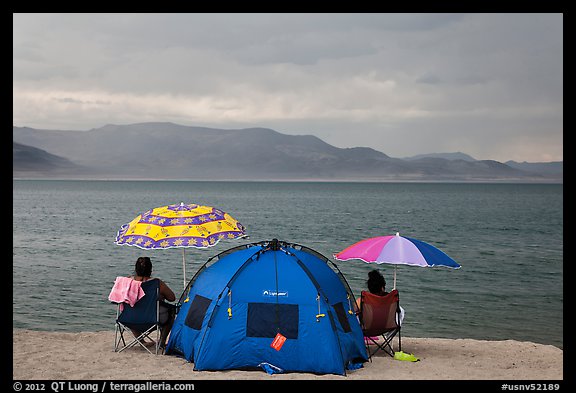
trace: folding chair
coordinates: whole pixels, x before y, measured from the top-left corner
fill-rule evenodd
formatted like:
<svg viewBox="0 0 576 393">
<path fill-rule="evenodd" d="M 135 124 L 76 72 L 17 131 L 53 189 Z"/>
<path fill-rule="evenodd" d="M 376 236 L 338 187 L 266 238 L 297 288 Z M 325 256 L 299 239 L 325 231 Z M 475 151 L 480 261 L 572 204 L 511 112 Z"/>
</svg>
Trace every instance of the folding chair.
<svg viewBox="0 0 576 393">
<path fill-rule="evenodd" d="M 145 295 L 136 302 L 133 307 L 126 303 L 117 303 L 117 311 L 115 335 L 115 352 L 119 352 L 132 347 L 138 344 L 152 354 L 152 353 L 144 343 L 145 338 L 152 339 L 150 336 L 156 330 L 155 353 L 158 354 L 160 345 L 159 300 L 159 279 L 152 279 L 141 283 Z M 124 337 L 124 333 L 128 330 L 134 336 L 133 340 L 127 343 Z M 133 330 L 141 333 L 138 337 L 131 331 Z"/>
<path fill-rule="evenodd" d="M 359 316 L 368 353 L 370 359 L 378 350 L 382 350 L 393 357 L 394 353 L 392 342 L 395 336 L 398 336 L 398 350 L 401 351 L 400 316 L 399 297 L 398 290 L 394 289 L 388 294 L 384 296 L 379 296 L 366 291 L 361 291 L 360 312 Z M 369 347 L 370 343 L 376 344 L 376 348 L 372 354 Z M 379 343 L 374 337 L 382 336 L 383 342 Z"/>
</svg>

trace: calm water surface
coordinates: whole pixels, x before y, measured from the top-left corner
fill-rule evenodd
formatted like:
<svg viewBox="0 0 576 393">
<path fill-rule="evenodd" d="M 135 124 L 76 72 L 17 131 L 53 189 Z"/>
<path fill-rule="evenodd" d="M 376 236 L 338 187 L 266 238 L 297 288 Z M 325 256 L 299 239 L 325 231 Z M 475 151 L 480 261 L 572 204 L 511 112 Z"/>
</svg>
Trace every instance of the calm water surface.
<svg viewBox="0 0 576 393">
<path fill-rule="evenodd" d="M 13 180 L 13 327 L 40 330 L 80 331 L 109 330 L 114 328 L 115 308 L 106 299 L 116 276 L 131 274 L 137 256 L 148 255 L 153 259 L 155 275 L 162 278 L 178 293 L 183 285 L 181 249 L 147 251 L 114 244 L 115 235 L 121 226 L 151 208 L 181 202 L 214 206 L 228 212 L 248 228 L 249 240 L 224 241 L 207 250 L 186 249 L 188 279 L 211 256 L 239 244 L 275 238 L 308 246 L 328 257 L 363 238 L 400 233 L 435 245 L 461 264 L 462 269 L 397 267 L 397 284 L 406 313 L 403 329 L 404 336 L 428 337 L 526 340 L 563 347 L 563 184 L 381 183 L 118 181 Z M 359 261 L 335 262 L 356 294 L 364 287 L 368 271 L 376 266 Z M 377 265 L 392 287 L 394 268 L 390 265 Z"/>
</svg>

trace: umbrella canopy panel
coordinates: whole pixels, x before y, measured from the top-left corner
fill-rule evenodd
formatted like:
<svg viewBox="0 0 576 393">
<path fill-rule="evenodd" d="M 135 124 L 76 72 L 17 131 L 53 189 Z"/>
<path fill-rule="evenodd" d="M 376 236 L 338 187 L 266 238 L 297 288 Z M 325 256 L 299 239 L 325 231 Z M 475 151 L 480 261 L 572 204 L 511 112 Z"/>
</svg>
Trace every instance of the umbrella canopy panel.
<svg viewBox="0 0 576 393">
<path fill-rule="evenodd" d="M 362 240 L 350 246 L 338 253 L 334 254 L 334 258 L 338 260 L 344 261 L 352 259 L 359 259 L 369 263 L 403 264 L 423 267 L 444 266 L 452 268 L 460 268 L 460 265 L 441 250 L 425 242 L 408 237 L 400 236 L 398 233 L 394 236 L 381 236 Z"/>
<path fill-rule="evenodd" d="M 382 236 L 365 239 L 358 242 L 333 255 L 336 260 L 345 261 L 356 259 L 369 263 L 401 265 L 400 264 L 424 267 L 442 266 L 456 269 L 461 268 L 459 264 L 441 250 L 425 242 L 408 237 L 400 236 L 398 231 L 395 236 Z M 394 288 L 396 288 L 396 265 L 394 271 Z"/>
<path fill-rule="evenodd" d="M 118 232 L 115 240 L 115 244 L 134 246 L 144 249 L 162 249 L 183 247 L 206 248 L 213 246 L 223 239 L 232 239 L 242 237 L 246 235 L 244 226 L 228 214 L 214 207 L 180 203 L 152 209 L 138 216 L 129 223 L 122 226 Z"/>
</svg>

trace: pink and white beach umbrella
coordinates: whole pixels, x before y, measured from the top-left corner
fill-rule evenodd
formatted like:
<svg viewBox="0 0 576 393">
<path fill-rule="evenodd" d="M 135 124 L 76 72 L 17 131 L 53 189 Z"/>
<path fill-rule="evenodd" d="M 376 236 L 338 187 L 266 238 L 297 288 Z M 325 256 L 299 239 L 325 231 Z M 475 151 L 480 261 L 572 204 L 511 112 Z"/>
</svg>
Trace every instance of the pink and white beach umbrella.
<svg viewBox="0 0 576 393">
<path fill-rule="evenodd" d="M 408 237 L 401 236 L 397 232 L 396 235 L 374 237 L 362 240 L 333 255 L 336 260 L 345 261 L 353 259 L 359 259 L 368 263 L 375 263 L 380 264 L 384 263 L 397 265 L 401 264 L 424 267 L 442 266 L 457 269 L 461 266 L 441 250 L 425 242 Z M 394 288 L 396 288 L 396 268 L 394 271 Z"/>
</svg>

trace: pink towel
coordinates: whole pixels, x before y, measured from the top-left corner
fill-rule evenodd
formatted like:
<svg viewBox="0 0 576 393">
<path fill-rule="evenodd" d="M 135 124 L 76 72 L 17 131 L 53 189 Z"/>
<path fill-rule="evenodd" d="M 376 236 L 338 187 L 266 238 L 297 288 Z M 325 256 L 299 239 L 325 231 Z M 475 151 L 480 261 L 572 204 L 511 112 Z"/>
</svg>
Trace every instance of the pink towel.
<svg viewBox="0 0 576 393">
<path fill-rule="evenodd" d="M 146 294 L 141 287 L 142 282 L 134 280 L 130 277 L 117 277 L 115 281 L 114 285 L 108 297 L 109 301 L 117 303 L 128 303 L 132 308 L 136 302 Z"/>
</svg>

